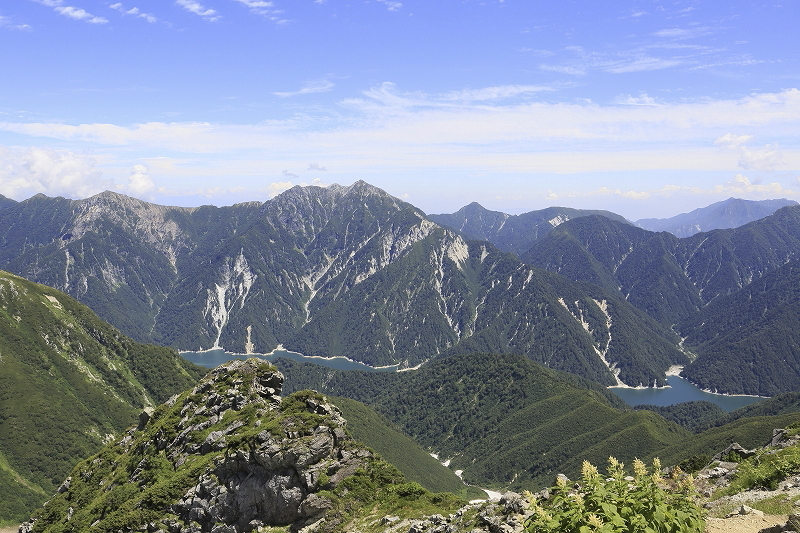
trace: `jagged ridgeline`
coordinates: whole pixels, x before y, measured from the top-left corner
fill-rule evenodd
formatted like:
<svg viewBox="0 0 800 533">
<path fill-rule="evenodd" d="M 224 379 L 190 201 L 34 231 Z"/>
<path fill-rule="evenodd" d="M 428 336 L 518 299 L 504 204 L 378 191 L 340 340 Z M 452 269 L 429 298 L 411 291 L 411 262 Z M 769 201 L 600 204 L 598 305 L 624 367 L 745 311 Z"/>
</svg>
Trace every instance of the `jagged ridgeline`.
<svg viewBox="0 0 800 533">
<path fill-rule="evenodd" d="M 610 386 L 620 380 L 631 385 L 664 383 L 664 371 L 670 364 L 687 362 L 672 331 L 629 304 L 617 291 L 580 284 L 524 264 L 486 242 L 471 241 L 430 221 L 420 210 L 362 181 L 347 187 L 296 187 L 267 202 L 187 209 L 158 206 L 110 192 L 79 201 L 39 196 L 0 209 L 0 267 L 65 291 L 92 307 L 99 315 L 138 340 L 190 350 L 220 346 L 236 352 L 268 352 L 279 344 L 312 356 L 345 356 L 374 365 L 415 365 L 440 355 L 479 351 L 522 354 L 551 367 L 573 372 Z"/>
<path fill-rule="evenodd" d="M 138 426 L 91 458 L 77 465 L 56 495 L 34 517 L 32 532 L 92 531 L 103 532 L 127 531 L 214 532 L 237 533 L 273 526 L 291 526 L 291 531 L 319 521 L 314 530 L 320 533 L 359 530 L 353 523 L 370 516 L 375 523 L 391 512 L 407 510 L 449 512 L 460 502 L 451 494 L 432 495 L 418 484 L 406 482 L 401 473 L 348 435 L 340 411 L 317 392 L 301 391 L 281 399 L 282 375 L 271 364 L 251 359 L 232 361 L 211 371 L 198 385 L 160 406 L 149 416 L 143 415 Z"/>
<path fill-rule="evenodd" d="M 171 349 L 137 343 L 102 321 L 88 308 L 61 292 L 0 271 L 0 495 L 0 523 L 22 519 L 51 494 L 77 461 L 97 451 L 101 445 L 135 421 L 137 415 L 144 407 L 157 405 L 176 393 L 192 386 L 206 370 L 186 362 Z"/>
</svg>

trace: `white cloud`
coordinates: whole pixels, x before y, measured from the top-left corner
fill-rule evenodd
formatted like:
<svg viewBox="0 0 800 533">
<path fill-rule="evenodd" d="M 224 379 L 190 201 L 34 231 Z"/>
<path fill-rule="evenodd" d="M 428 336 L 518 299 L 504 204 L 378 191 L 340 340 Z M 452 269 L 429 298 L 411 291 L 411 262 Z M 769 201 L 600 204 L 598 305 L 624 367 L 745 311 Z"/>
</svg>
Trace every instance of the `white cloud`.
<svg viewBox="0 0 800 533">
<path fill-rule="evenodd" d="M 714 144 L 726 147 L 738 147 L 748 142 L 753 139 L 753 135 L 737 134 L 728 133 L 715 139 Z"/>
<path fill-rule="evenodd" d="M 471 101 L 492 100 L 512 97 L 548 91 L 555 91 L 555 87 L 549 86 L 517 85 L 504 85 L 484 88 L 480 89 L 467 89 L 459 91 L 453 91 L 442 96 L 441 99 L 451 101 Z"/>
<path fill-rule="evenodd" d="M 754 183 L 746 176 L 737 173 L 730 181 L 708 187 L 668 184 L 656 189 L 637 190 L 603 187 L 589 191 L 580 191 L 561 193 L 549 192 L 548 199 L 554 201 L 560 199 L 599 196 L 614 196 L 630 200 L 641 201 L 690 196 L 736 196 L 740 197 L 749 196 L 765 197 L 786 196 L 793 196 L 798 192 L 785 188 L 779 183 L 775 182 L 766 184 Z"/>
<path fill-rule="evenodd" d="M 0 194 L 19 200 L 27 198 L 40 192 L 51 196 L 63 196 L 71 198 L 84 198 L 110 188 L 111 183 L 102 177 L 102 173 L 95 168 L 96 162 L 93 158 L 83 155 L 70 152 L 60 152 L 47 148 L 11 148 L 0 146 Z"/>
<path fill-rule="evenodd" d="M 739 160 L 739 166 L 746 170 L 759 170 L 770 171 L 775 170 L 780 167 L 784 166 L 783 155 L 775 145 L 767 145 L 764 149 L 758 150 L 750 150 L 747 146 L 742 146 L 742 154 Z"/>
<path fill-rule="evenodd" d="M 688 28 L 669 28 L 657 31 L 652 34 L 657 37 L 676 39 L 685 39 L 694 38 L 707 35 L 713 32 L 710 27 L 699 26 L 698 27 Z"/>
<path fill-rule="evenodd" d="M 273 2 L 269 1 L 259 0 L 234 0 L 243 4 L 248 7 L 252 9 L 263 9 L 275 7 L 274 6 Z"/>
<path fill-rule="evenodd" d="M 27 24 L 14 24 L 11 18 L 6 16 L 0 15 L 0 28 L 9 28 L 19 30 L 32 30 L 31 26 Z"/>
<path fill-rule="evenodd" d="M 399 2 L 391 0 L 376 0 L 379 2 L 385 4 L 390 11 L 397 11 L 402 8 L 403 4 Z"/>
<path fill-rule="evenodd" d="M 279 24 L 283 24 L 289 22 L 287 19 L 284 19 L 279 16 L 283 11 L 278 9 L 275 9 L 274 2 L 266 0 L 234 0 L 249 8 L 252 13 L 265 16 L 269 19 Z"/>
<path fill-rule="evenodd" d="M 219 20 L 221 18 L 214 9 L 208 8 L 196 1 L 192 0 L 175 0 L 175 3 L 190 12 L 202 17 L 211 22 Z"/>
<path fill-rule="evenodd" d="M 623 73 L 645 71 L 659 70 L 674 67 L 682 64 L 683 62 L 677 59 L 670 59 L 647 57 L 640 57 L 632 60 L 613 63 L 601 67 L 601 70 L 613 73 Z"/>
<path fill-rule="evenodd" d="M 64 5 L 64 0 L 32 0 L 38 3 L 52 8 L 58 13 L 73 19 L 87 22 L 93 24 L 104 24 L 108 22 L 108 20 L 102 17 L 95 16 L 80 8 Z"/>
<path fill-rule="evenodd" d="M 782 159 L 790 170 L 800 169 L 797 126 L 800 121 L 800 90 L 752 95 L 741 99 L 668 102 L 659 100 L 660 105 L 604 105 L 588 102 L 549 103 L 534 101 L 504 103 L 500 101 L 453 102 L 444 99 L 452 94 L 429 95 L 402 92 L 389 82 L 365 91 L 361 97 L 339 102 L 337 128 L 331 128 L 327 116 L 302 115 L 291 119 L 254 124 L 150 123 L 127 126 L 104 124 L 0 123 L 0 131 L 23 136 L 48 137 L 68 142 L 93 145 L 109 154 L 139 152 L 135 159 L 147 162 L 162 180 L 167 176 L 188 176 L 192 173 L 225 174 L 247 176 L 280 175 L 283 169 L 305 169 L 311 161 L 323 162 L 337 173 L 410 171 L 414 169 L 473 169 L 477 172 L 535 173 L 540 172 L 580 172 L 670 169 L 731 171 L 776 168 Z M 170 152 L 186 160 L 169 169 L 158 166 L 152 158 Z M 753 147 L 744 132 L 780 144 L 782 153 L 773 146 Z M 647 104 L 649 96 L 642 95 L 628 103 Z"/>
<path fill-rule="evenodd" d="M 108 7 L 126 15 L 130 15 L 138 17 L 143 19 L 150 23 L 155 23 L 159 20 L 153 14 L 141 12 L 141 11 L 138 7 L 134 7 L 130 9 L 125 9 L 121 2 L 116 2 Z"/>
<path fill-rule="evenodd" d="M 719 146 L 736 152 L 740 154 L 738 162 L 739 167 L 746 170 L 755 170 L 772 171 L 784 165 L 783 155 L 776 145 L 767 145 L 761 149 L 752 149 L 744 144 L 754 139 L 752 135 L 740 135 L 728 133 L 715 139 L 714 143 Z"/>
<path fill-rule="evenodd" d="M 328 170 L 328 169 L 319 165 L 315 163 L 310 163 L 307 169 L 307 170 L 312 171 L 322 171 L 324 172 Z"/>
<path fill-rule="evenodd" d="M 327 92 L 330 91 L 336 86 L 332 82 L 322 79 L 324 80 L 317 80 L 306 83 L 302 88 L 297 91 L 291 92 L 275 92 L 272 94 L 283 98 L 298 95 Z"/>
<path fill-rule="evenodd" d="M 328 185 L 322 183 L 320 179 L 317 178 L 310 183 L 303 182 L 295 183 L 291 181 L 275 182 L 270 183 L 267 187 L 260 189 L 259 192 L 267 194 L 271 199 L 276 196 L 285 191 L 290 189 L 296 185 L 299 185 L 304 187 L 310 185 L 322 187 L 327 187 Z M 299 177 L 284 170 L 284 175 L 295 178 L 295 179 Z"/>
<path fill-rule="evenodd" d="M 539 57 L 549 57 L 555 55 L 555 53 L 549 50 L 541 49 L 534 49 L 523 47 L 518 51 L 528 54 Z"/>
<path fill-rule="evenodd" d="M 293 187 L 295 185 L 290 181 L 283 182 L 272 182 L 265 188 L 261 191 L 268 193 L 270 198 L 271 198 Z"/>
<path fill-rule="evenodd" d="M 149 175 L 149 168 L 145 165 L 141 164 L 137 164 L 133 166 L 126 186 L 121 188 L 129 194 L 141 198 L 155 191 L 156 187 L 153 181 Z"/>
<path fill-rule="evenodd" d="M 283 176 L 290 178 L 297 179 L 299 179 L 299 175 L 292 173 L 287 170 L 283 170 L 282 172 Z"/>
<path fill-rule="evenodd" d="M 616 101 L 620 104 L 624 105 L 643 106 L 662 106 L 664 105 L 659 103 L 653 98 L 648 95 L 643 93 L 638 97 L 634 97 L 630 95 L 626 95 L 618 97 Z"/>
<path fill-rule="evenodd" d="M 540 64 L 539 67 L 542 70 L 572 75 L 581 76 L 586 74 L 586 69 L 572 66 Z"/>
</svg>

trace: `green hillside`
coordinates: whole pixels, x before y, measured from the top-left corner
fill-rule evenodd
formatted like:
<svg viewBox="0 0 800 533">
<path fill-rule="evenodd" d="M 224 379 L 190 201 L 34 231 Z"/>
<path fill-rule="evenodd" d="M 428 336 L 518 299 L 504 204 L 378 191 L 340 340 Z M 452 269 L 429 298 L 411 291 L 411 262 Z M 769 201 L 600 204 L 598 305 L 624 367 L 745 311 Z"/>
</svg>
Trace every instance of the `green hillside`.
<svg viewBox="0 0 800 533">
<path fill-rule="evenodd" d="M 485 492 L 467 486 L 449 469 L 441 464 L 420 446 L 417 442 L 406 435 L 367 405 L 348 398 L 331 396 L 327 398 L 340 409 L 347 422 L 347 430 L 358 440 L 364 443 L 377 452 L 388 462 L 395 466 L 411 481 L 416 481 L 432 492 L 450 492 L 458 494 L 467 499 L 485 498 Z"/>
<path fill-rule="evenodd" d="M 104 443 L 133 422 L 144 407 L 156 405 L 192 384 L 206 371 L 187 362 L 170 349 L 136 343 L 103 322 L 87 308 L 63 293 L 4 272 L 0 272 L 0 491 L 4 496 L 0 501 L 0 523 L 21 519 L 58 487 L 76 461 L 93 453 Z"/>
<path fill-rule="evenodd" d="M 451 469 L 462 470 L 466 482 L 490 487 L 539 488 L 547 484 L 556 473 L 578 474 L 583 459 L 602 463 L 612 454 L 623 460 L 646 456 L 689 437 L 689 432 L 653 413 L 626 409 L 620 400 L 597 384 L 544 367 L 520 356 L 475 354 L 467 356 L 453 356 L 432 362 L 413 372 L 391 373 L 343 372 L 282 360 L 278 363 L 285 375 L 287 390 L 313 388 L 323 392 L 352 398 L 368 404 L 429 450 L 451 460 Z"/>
</svg>

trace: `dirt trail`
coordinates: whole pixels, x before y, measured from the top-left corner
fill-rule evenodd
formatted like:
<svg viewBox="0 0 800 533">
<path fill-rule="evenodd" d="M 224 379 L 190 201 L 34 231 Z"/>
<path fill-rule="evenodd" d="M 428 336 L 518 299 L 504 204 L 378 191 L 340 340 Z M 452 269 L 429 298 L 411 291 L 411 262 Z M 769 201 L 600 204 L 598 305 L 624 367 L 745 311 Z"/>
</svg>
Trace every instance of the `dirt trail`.
<svg viewBox="0 0 800 533">
<path fill-rule="evenodd" d="M 719 518 L 708 518 L 705 533 L 757 533 L 763 529 L 776 525 L 781 525 L 786 523 L 788 516 L 784 515 L 764 515 L 760 516 L 752 514 L 748 515 L 741 515 L 723 519 Z"/>
</svg>

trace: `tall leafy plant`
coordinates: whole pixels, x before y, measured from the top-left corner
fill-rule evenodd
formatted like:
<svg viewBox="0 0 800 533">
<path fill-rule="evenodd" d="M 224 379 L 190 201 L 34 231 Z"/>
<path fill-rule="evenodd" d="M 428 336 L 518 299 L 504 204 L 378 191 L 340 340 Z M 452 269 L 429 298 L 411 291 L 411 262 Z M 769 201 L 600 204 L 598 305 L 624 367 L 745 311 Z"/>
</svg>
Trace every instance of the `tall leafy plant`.
<svg viewBox="0 0 800 533">
<path fill-rule="evenodd" d="M 531 496 L 533 515 L 526 524 L 526 530 L 530 533 L 693 533 L 705 530 L 702 510 L 695 504 L 695 490 L 691 476 L 680 477 L 677 472 L 670 481 L 662 478 L 660 462 L 656 458 L 651 474 L 643 462 L 637 459 L 633 463 L 634 476 L 626 475 L 623 464 L 611 456 L 606 477 L 601 476 L 597 468 L 587 461 L 583 463 L 581 482 L 573 485 L 561 475 L 546 500 Z"/>
</svg>

